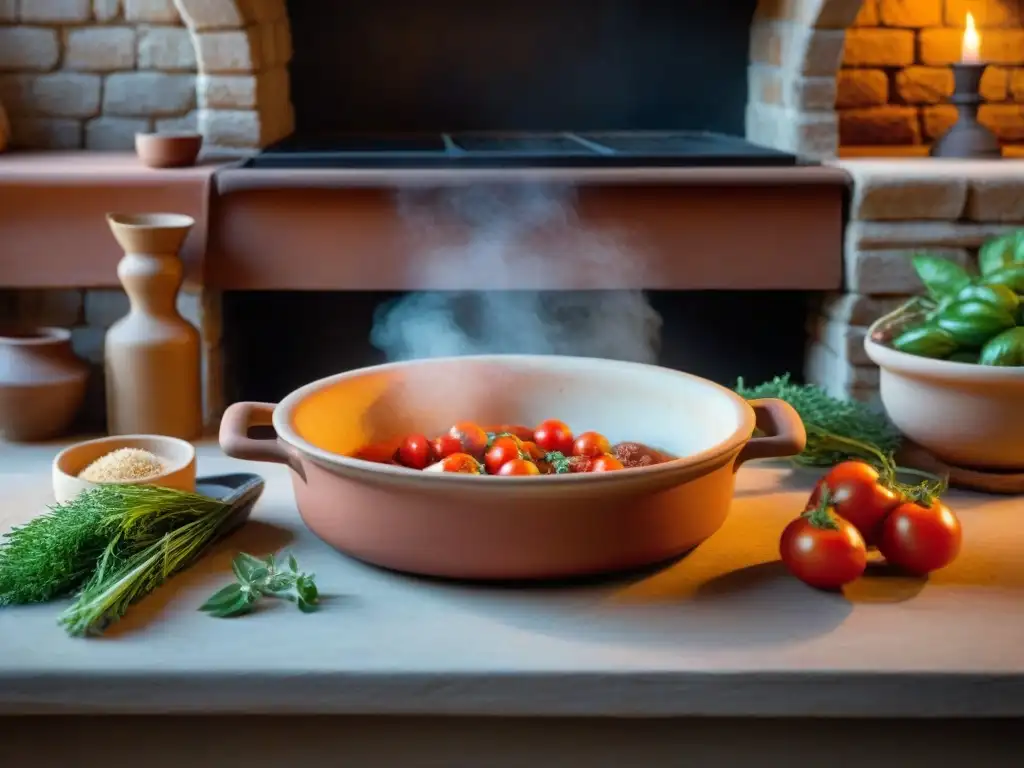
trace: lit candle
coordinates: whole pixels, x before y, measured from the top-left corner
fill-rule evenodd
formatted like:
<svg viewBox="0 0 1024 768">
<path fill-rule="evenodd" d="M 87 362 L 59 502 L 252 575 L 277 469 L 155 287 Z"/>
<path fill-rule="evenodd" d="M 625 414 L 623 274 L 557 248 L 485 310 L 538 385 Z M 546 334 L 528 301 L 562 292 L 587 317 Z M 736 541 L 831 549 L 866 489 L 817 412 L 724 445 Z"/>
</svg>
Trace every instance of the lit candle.
<svg viewBox="0 0 1024 768">
<path fill-rule="evenodd" d="M 972 12 L 967 12 L 966 17 L 966 22 L 962 40 L 961 57 L 961 62 L 967 64 L 976 64 L 980 63 L 980 37 L 977 30 Z"/>
</svg>

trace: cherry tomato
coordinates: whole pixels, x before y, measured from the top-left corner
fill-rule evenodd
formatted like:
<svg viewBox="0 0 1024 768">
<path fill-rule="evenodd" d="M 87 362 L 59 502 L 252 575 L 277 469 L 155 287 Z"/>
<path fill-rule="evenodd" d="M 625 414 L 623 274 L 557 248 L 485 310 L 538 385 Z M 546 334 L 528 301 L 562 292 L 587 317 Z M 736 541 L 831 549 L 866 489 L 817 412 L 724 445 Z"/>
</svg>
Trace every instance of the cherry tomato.
<svg viewBox="0 0 1024 768">
<path fill-rule="evenodd" d="M 783 563 L 790 573 L 807 584 L 820 589 L 835 590 L 861 576 L 866 568 L 867 552 L 863 538 L 855 526 L 835 514 L 831 508 L 819 508 L 792 521 L 784 530 L 780 540 L 780 555 Z"/>
<path fill-rule="evenodd" d="M 624 466 L 616 457 L 609 454 L 606 454 L 591 458 L 587 471 L 590 472 L 605 472 L 625 469 Z"/>
<path fill-rule="evenodd" d="M 816 484 L 808 503 L 808 509 L 816 507 L 820 501 L 823 489 L 827 487 L 830 494 L 830 502 L 837 514 L 854 525 L 861 534 L 868 546 L 877 546 L 883 521 L 889 513 L 899 505 L 902 500 L 899 493 L 881 483 L 878 471 L 867 463 L 856 461 L 847 461 L 836 465 Z"/>
<path fill-rule="evenodd" d="M 561 452 L 567 456 L 572 453 L 573 439 L 573 433 L 565 423 L 558 420 L 550 419 L 544 421 L 534 429 L 533 440 L 539 447 L 548 452 Z"/>
<path fill-rule="evenodd" d="M 450 435 L 446 434 L 434 439 L 431 443 L 431 451 L 433 459 L 438 461 L 454 454 L 462 452 L 462 445 L 459 439 Z"/>
<path fill-rule="evenodd" d="M 612 449 L 611 445 L 607 438 L 596 432 L 590 431 L 582 434 L 575 439 L 572 449 L 572 454 L 578 456 L 596 457 L 611 453 Z"/>
<path fill-rule="evenodd" d="M 590 471 L 590 468 L 593 462 L 593 458 L 584 456 L 572 456 L 567 458 L 568 468 L 570 473 L 585 473 Z"/>
<path fill-rule="evenodd" d="M 495 435 L 510 434 L 518 438 L 522 441 L 532 441 L 534 433 L 533 430 L 526 426 L 510 424 L 503 424 L 485 427 L 485 431 Z"/>
<path fill-rule="evenodd" d="M 414 434 L 406 437 L 398 449 L 397 456 L 399 463 L 410 468 L 422 470 L 431 462 L 431 452 L 430 443 L 427 437 L 421 434 Z"/>
<path fill-rule="evenodd" d="M 496 474 L 503 476 L 526 476 L 539 475 L 541 470 L 532 462 L 522 459 L 514 459 L 503 464 Z"/>
<path fill-rule="evenodd" d="M 438 462 L 427 467 L 424 471 L 449 473 L 482 474 L 482 465 L 473 457 L 464 453 L 456 453 L 448 456 Z"/>
<path fill-rule="evenodd" d="M 938 499 L 929 506 L 913 502 L 905 502 L 894 509 L 884 521 L 878 546 L 881 553 L 889 563 L 915 575 L 923 575 L 942 568 L 953 562 L 959 553 L 962 541 L 962 531 L 960 522 L 953 512 Z"/>
<path fill-rule="evenodd" d="M 521 444 L 517 438 L 509 436 L 495 438 L 486 453 L 484 461 L 488 474 L 498 474 L 500 469 L 508 462 L 518 459 L 523 458 L 523 452 L 521 448 Z"/>
<path fill-rule="evenodd" d="M 547 454 L 547 452 L 540 448 L 535 442 L 528 440 L 520 442 L 521 449 L 535 462 L 542 460 Z"/>
<path fill-rule="evenodd" d="M 475 457 L 482 458 L 486 450 L 489 439 L 484 429 L 475 423 L 469 422 L 459 422 L 450 429 L 448 434 L 459 440 L 463 451 Z"/>
</svg>

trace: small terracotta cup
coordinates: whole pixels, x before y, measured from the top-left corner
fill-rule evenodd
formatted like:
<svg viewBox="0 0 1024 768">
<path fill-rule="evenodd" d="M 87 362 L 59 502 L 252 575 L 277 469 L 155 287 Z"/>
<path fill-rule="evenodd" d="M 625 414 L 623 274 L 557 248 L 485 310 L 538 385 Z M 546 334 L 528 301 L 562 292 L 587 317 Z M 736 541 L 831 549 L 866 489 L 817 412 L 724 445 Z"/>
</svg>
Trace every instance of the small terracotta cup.
<svg viewBox="0 0 1024 768">
<path fill-rule="evenodd" d="M 75 444 L 63 450 L 54 458 L 52 466 L 52 481 L 54 494 L 58 503 L 64 503 L 74 498 L 82 492 L 100 485 L 80 479 L 78 474 L 100 457 L 122 448 L 135 448 L 149 451 L 163 461 L 166 470 L 158 476 L 138 481 L 127 481 L 118 484 L 145 484 L 191 492 L 196 491 L 196 456 L 194 446 L 189 442 L 175 438 L 157 435 L 133 435 L 104 437 Z"/>
<path fill-rule="evenodd" d="M 136 133 L 135 144 L 137 154 L 144 164 L 153 168 L 173 168 L 188 167 L 194 165 L 204 142 L 202 135 L 196 132 Z"/>
</svg>

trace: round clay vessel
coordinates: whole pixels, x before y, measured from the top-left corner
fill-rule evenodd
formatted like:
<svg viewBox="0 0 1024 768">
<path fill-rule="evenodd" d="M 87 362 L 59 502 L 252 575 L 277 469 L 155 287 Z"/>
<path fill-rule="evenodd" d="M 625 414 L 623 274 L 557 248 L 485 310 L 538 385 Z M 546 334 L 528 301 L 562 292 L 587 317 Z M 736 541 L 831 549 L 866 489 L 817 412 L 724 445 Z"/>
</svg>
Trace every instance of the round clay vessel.
<svg viewBox="0 0 1024 768">
<path fill-rule="evenodd" d="M 164 472 L 145 480 L 127 481 L 118 484 L 145 484 L 191 492 L 196 491 L 196 457 L 194 445 L 184 440 L 160 435 L 126 435 L 99 438 L 72 445 L 58 453 L 52 464 L 52 479 L 54 494 L 58 503 L 64 503 L 74 498 L 84 491 L 99 485 L 82 479 L 77 476 L 97 459 L 121 448 L 134 448 L 147 451 L 158 457 L 164 465 Z"/>
<path fill-rule="evenodd" d="M 88 366 L 74 355 L 70 342 L 70 332 L 61 328 L 0 329 L 0 439 L 21 442 L 44 440 L 58 436 L 68 428 L 82 405 L 88 376 Z"/>
<path fill-rule="evenodd" d="M 921 357 L 898 351 L 887 344 L 892 333 L 882 319 L 870 328 L 865 340 L 865 352 L 880 369 L 880 396 L 889 419 L 907 437 L 948 464 L 968 468 L 1017 471 L 1024 470 L 1024 367 L 996 367 Z"/>
<path fill-rule="evenodd" d="M 378 565 L 418 574 L 465 579 L 541 579 L 602 574 L 648 566 L 680 556 L 712 535 L 723 524 L 733 495 L 735 469 L 749 459 L 796 455 L 807 438 L 797 413 L 781 400 L 748 403 L 724 387 L 691 375 L 653 366 L 609 360 L 552 356 L 500 355 L 420 360 L 359 369 L 309 384 L 286 397 L 280 404 L 238 403 L 228 407 L 221 424 L 220 445 L 230 457 L 289 465 L 300 515 L 312 531 L 337 550 Z M 439 435 L 457 421 L 535 425 L 548 418 L 561 418 L 578 431 L 597 430 L 614 442 L 633 439 L 679 457 L 662 464 L 602 474 L 569 474 L 538 477 L 506 477 L 427 473 L 350 457 L 367 444 L 399 439 L 411 432 Z M 251 427 L 273 425 L 277 439 L 261 440 L 249 436 Z M 767 436 L 751 438 L 756 425 Z"/>
<path fill-rule="evenodd" d="M 137 133 L 135 139 L 136 153 L 144 164 L 152 168 L 173 168 L 188 167 L 194 165 L 204 142 L 202 135 L 196 132 L 169 133 Z"/>
</svg>

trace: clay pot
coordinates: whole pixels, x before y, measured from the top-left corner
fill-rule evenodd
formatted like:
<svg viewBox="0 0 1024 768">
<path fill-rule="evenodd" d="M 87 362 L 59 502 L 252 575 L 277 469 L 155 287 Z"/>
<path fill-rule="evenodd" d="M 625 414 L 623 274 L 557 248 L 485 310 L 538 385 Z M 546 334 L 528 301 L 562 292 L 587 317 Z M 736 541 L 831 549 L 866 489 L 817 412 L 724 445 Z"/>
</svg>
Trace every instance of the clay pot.
<svg viewBox="0 0 1024 768">
<path fill-rule="evenodd" d="M 135 139 L 136 154 L 144 164 L 152 168 L 180 168 L 194 165 L 202 147 L 203 139 L 201 134 L 194 132 L 182 132 L 178 133 L 137 133 Z"/>
<path fill-rule="evenodd" d="M 724 387 L 694 376 L 654 366 L 608 360 L 549 356 L 500 355 L 411 361 L 355 370 L 310 384 L 289 395 L 280 404 L 240 403 L 228 407 L 221 424 L 220 445 L 230 457 L 289 465 L 300 514 L 313 533 L 338 550 L 374 564 L 420 574 L 469 579 L 537 579 L 592 575 L 639 568 L 680 556 L 715 533 L 726 518 L 733 494 L 735 469 L 750 459 L 796 455 L 807 439 L 797 412 L 779 399 L 749 403 Z M 540 477 L 491 477 L 423 472 L 351 457 L 362 447 L 412 433 L 441 434 L 454 422 L 536 424 L 547 418 L 562 418 L 579 431 L 596 429 L 614 442 L 635 439 L 679 458 L 657 465 L 600 474 L 569 474 Z M 273 425 L 277 440 L 250 437 L 250 427 Z M 753 438 L 755 425 L 767 436 Z"/>
<path fill-rule="evenodd" d="M 88 366 L 74 355 L 70 343 L 70 331 L 58 328 L 37 328 L 25 330 L 0 330 L 0 439 L 23 442 L 49 439 L 60 435 L 68 428 L 81 406 L 85 395 Z"/>
<path fill-rule="evenodd" d="M 1024 424 L 1024 368 L 988 366 L 921 357 L 894 349 L 889 344 L 894 328 L 888 316 L 876 322 L 869 330 L 864 343 L 866 354 L 880 369 L 880 396 L 888 417 L 904 435 L 939 459 L 955 467 L 989 470 L 1024 471 L 1024 438 L 1020 427 Z"/>
</svg>

